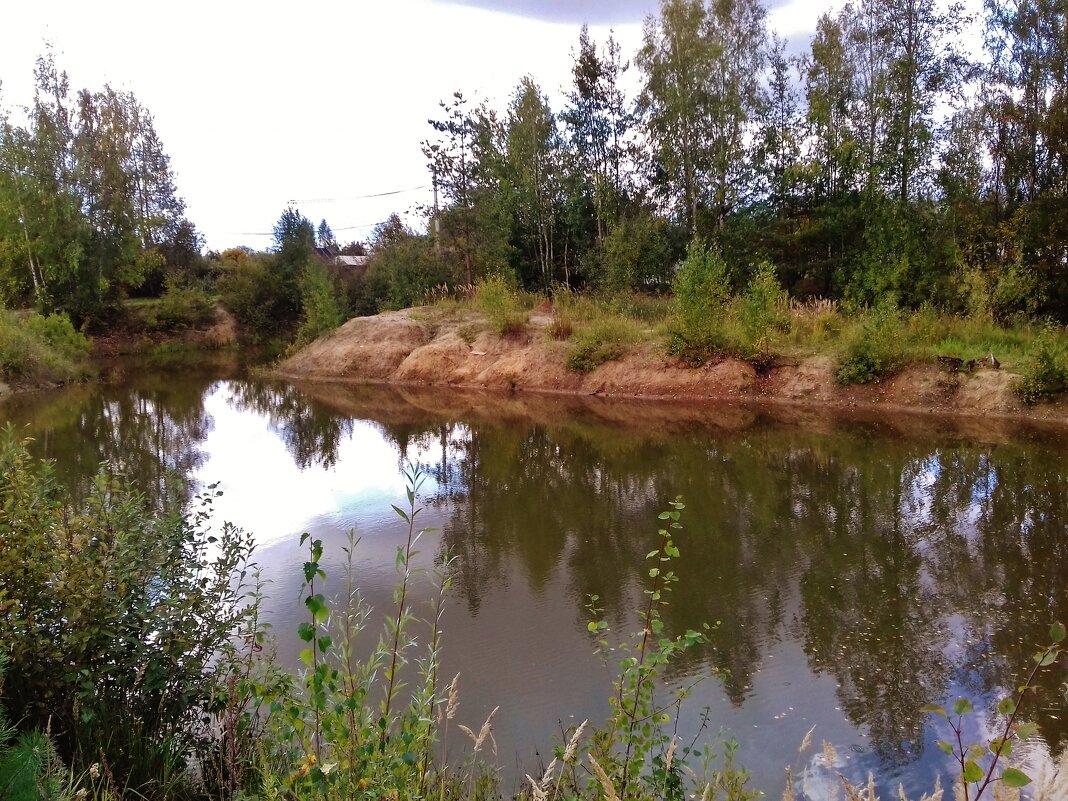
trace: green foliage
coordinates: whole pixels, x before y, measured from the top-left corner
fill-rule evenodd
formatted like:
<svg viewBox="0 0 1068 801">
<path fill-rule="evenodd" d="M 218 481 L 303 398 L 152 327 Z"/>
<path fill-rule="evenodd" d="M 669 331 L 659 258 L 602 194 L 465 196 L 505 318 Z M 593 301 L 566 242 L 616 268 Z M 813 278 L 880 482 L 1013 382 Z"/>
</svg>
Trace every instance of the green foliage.
<svg viewBox="0 0 1068 801">
<path fill-rule="evenodd" d="M 185 764 L 201 742 L 200 720 L 214 699 L 222 665 L 217 659 L 249 612 L 242 581 L 249 566 L 251 538 L 229 525 L 213 531 L 209 518 L 212 493 L 201 497 L 187 517 L 174 510 L 155 512 L 111 470 L 102 468 L 83 503 L 68 503 L 49 463 L 35 462 L 10 427 L 0 435 L 0 639 L 8 666 L 2 701 L 20 725 L 55 731 L 60 753 L 84 766 L 103 757 L 122 786 L 163 794 L 169 781 L 186 780 Z"/>
<path fill-rule="evenodd" d="M 249 686 L 260 707 L 271 712 L 266 735 L 260 747 L 263 759 L 257 780 L 264 798 L 283 791 L 287 797 L 326 799 L 424 797 L 429 789 L 439 720 L 445 718 L 444 698 L 439 691 L 440 625 L 445 596 L 451 584 L 451 560 L 447 553 L 431 576 L 435 589 L 429 612 L 430 631 L 423 647 L 418 614 L 413 604 L 414 584 L 424 572 L 413 564 L 426 529 L 417 529 L 418 499 L 426 475 L 416 466 L 407 471 L 407 509 L 393 507 L 408 533 L 396 556 L 397 577 L 392 608 L 376 646 L 366 658 L 357 657 L 358 640 L 365 632 L 370 612 L 355 583 L 354 563 L 357 541 L 350 531 L 342 595 L 336 606 L 327 600 L 322 542 L 304 533 L 300 542 L 307 547 L 302 596 L 309 618 L 298 627 L 298 636 L 305 645 L 299 657 L 307 668 L 300 678 L 265 684 L 254 682 Z M 401 674 L 409 675 L 413 666 L 418 681 L 407 687 Z"/>
<path fill-rule="evenodd" d="M 602 269 L 605 285 L 614 291 L 627 290 L 638 292 L 658 292 L 667 290 L 671 285 L 672 273 L 677 257 L 677 252 L 672 242 L 671 230 L 666 220 L 647 212 L 643 212 L 623 218 L 603 240 Z"/>
<path fill-rule="evenodd" d="M 1022 375 L 1014 389 L 1025 402 L 1031 404 L 1055 399 L 1068 391 L 1068 339 L 1063 330 L 1048 326 L 1034 340 L 1029 351 L 1029 358 Z"/>
<path fill-rule="evenodd" d="M 842 385 L 878 382 L 889 376 L 903 365 L 906 357 L 905 321 L 900 310 L 892 299 L 885 299 L 872 308 L 862 313 L 860 327 L 853 332 L 836 372 L 836 380 Z"/>
<path fill-rule="evenodd" d="M 620 358 L 629 347 L 640 340 L 641 332 L 636 324 L 622 317 L 605 316 L 579 327 L 571 336 L 571 350 L 568 356 L 567 363 L 569 369 L 576 372 L 588 373 L 603 363 Z"/>
<path fill-rule="evenodd" d="M 699 361 L 725 344 L 723 325 L 727 304 L 731 296 L 727 266 L 718 250 L 693 240 L 688 247 L 687 254 L 676 275 L 673 285 L 675 300 L 675 313 L 678 327 L 673 336 L 672 351 L 689 354 L 693 360 Z"/>
<path fill-rule="evenodd" d="M 89 375 L 90 369 L 88 361 L 89 343 L 85 336 L 74 329 L 68 317 L 63 314 L 40 315 L 36 313 L 17 315 L 0 310 L 0 379 L 30 384 L 46 382 L 65 382 L 80 379 Z"/>
<path fill-rule="evenodd" d="M 202 285 L 190 282 L 187 278 L 176 273 L 170 273 L 165 278 L 165 288 L 155 309 L 154 327 L 166 331 L 175 331 L 202 326 L 211 321 L 213 316 L 213 302 Z"/>
<path fill-rule="evenodd" d="M 299 307 L 299 297 L 293 294 L 296 285 L 290 286 L 275 267 L 274 255 L 254 254 L 242 259 L 223 262 L 220 266 L 220 274 L 216 285 L 224 305 L 242 326 L 244 336 L 256 343 L 265 343 L 280 337 L 285 339 L 295 324 L 294 309 Z"/>
<path fill-rule="evenodd" d="M 71 783 L 68 772 L 59 760 L 50 739 L 39 730 L 16 736 L 15 729 L 8 728 L 0 709 L 0 797 L 8 801 L 69 801 L 73 795 L 68 792 Z"/>
<path fill-rule="evenodd" d="M 371 314 L 382 309 L 402 309 L 418 304 L 427 292 L 443 284 L 455 284 L 453 273 L 443 256 L 428 237 L 417 235 L 401 225 L 397 218 L 395 228 L 380 236 L 368 266 L 361 304 L 356 310 Z"/>
<path fill-rule="evenodd" d="M 521 331 L 526 322 L 526 313 L 512 284 L 504 277 L 498 275 L 483 279 L 477 285 L 475 302 L 477 306 L 487 318 L 494 331 L 501 335 Z"/>
<path fill-rule="evenodd" d="M 337 328 L 344 320 L 338 291 L 326 266 L 315 260 L 307 266 L 301 279 L 301 303 L 303 310 L 303 319 L 296 336 L 295 346 L 300 347 L 309 343 L 324 334 Z"/>
<path fill-rule="evenodd" d="M 1058 662 L 1064 651 L 1062 645 L 1066 635 L 1065 626 L 1059 622 L 1051 625 L 1049 633 L 1051 642 L 1033 655 L 1033 667 L 1014 693 L 1002 698 L 996 708 L 1004 723 L 995 730 L 999 733 L 987 743 L 965 743 L 962 723 L 964 716 L 974 712 L 974 705 L 966 698 L 958 698 L 949 711 L 938 705 L 926 705 L 922 711 L 944 718 L 953 733 L 953 742 L 939 741 L 938 746 L 946 754 L 952 757 L 959 767 L 959 781 L 964 790 L 964 797 L 970 801 L 979 801 L 987 789 L 998 784 L 1016 789 L 1031 784 L 1031 778 L 1018 768 L 1008 767 L 998 770 L 999 761 L 1010 759 L 1015 744 L 1025 742 L 1037 733 L 1037 724 L 1018 721 L 1024 696 L 1036 689 L 1034 683 L 1039 671 Z"/>
<path fill-rule="evenodd" d="M 741 300 L 740 316 L 742 324 L 753 350 L 751 357 L 766 361 L 770 356 L 770 339 L 774 334 L 788 331 L 790 326 L 787 295 L 779 283 L 774 266 L 767 262 L 762 262 L 758 267 L 746 288 Z"/>
</svg>

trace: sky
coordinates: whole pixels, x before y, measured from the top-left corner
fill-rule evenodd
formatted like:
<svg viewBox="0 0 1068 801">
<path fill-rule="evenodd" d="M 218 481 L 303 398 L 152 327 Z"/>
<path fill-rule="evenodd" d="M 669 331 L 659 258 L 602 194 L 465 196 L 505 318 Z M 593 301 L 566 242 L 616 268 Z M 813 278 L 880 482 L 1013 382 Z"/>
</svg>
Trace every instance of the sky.
<svg viewBox="0 0 1068 801">
<path fill-rule="evenodd" d="M 366 0 L 292 3 L 190 0 L 180 4 L 125 0 L 39 0 L 13 4 L 0 31 L 0 105 L 15 111 L 32 100 L 34 59 L 51 43 L 59 66 L 69 73 L 72 89 L 112 87 L 133 92 L 152 114 L 192 220 L 214 250 L 243 244 L 260 250 L 269 246 L 271 227 L 290 202 L 315 223 L 325 217 L 340 242 L 367 239 L 375 225 L 396 210 L 418 228 L 418 209 L 431 203 L 430 179 L 419 144 L 434 133 L 426 122 L 455 91 L 503 110 L 522 76 L 532 75 L 558 111 L 570 79 L 571 57 L 583 21 L 599 43 L 613 31 L 626 60 L 639 48 L 643 19 L 658 8 L 656 0 Z M 840 0 L 773 0 L 769 24 L 799 50 L 809 38 L 819 15 Z"/>
</svg>

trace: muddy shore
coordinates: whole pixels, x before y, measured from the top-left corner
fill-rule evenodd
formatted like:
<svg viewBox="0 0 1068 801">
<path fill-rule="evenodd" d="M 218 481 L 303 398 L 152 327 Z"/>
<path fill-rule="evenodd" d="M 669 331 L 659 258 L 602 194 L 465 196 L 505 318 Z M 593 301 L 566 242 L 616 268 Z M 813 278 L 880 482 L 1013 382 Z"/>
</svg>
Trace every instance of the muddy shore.
<svg viewBox="0 0 1068 801">
<path fill-rule="evenodd" d="M 653 344 L 639 345 L 622 358 L 602 365 L 587 374 L 574 373 L 565 366 L 570 345 L 552 339 L 546 330 L 552 317 L 533 314 L 522 332 L 499 336 L 474 317 L 446 318 L 430 309 L 408 309 L 353 319 L 279 364 L 274 374 L 292 381 L 378 383 L 406 386 L 446 387 L 625 398 L 776 403 L 805 406 L 856 409 L 904 410 L 975 418 L 1032 420 L 1068 426 L 1068 401 L 1030 406 L 1020 401 L 1011 388 L 1017 376 L 1008 371 L 980 367 L 972 372 L 949 372 L 933 364 L 914 364 L 879 384 L 843 387 L 835 383 L 835 363 L 829 356 L 816 356 L 793 362 L 786 360 L 760 371 L 746 361 L 729 358 L 693 369 Z"/>
</svg>

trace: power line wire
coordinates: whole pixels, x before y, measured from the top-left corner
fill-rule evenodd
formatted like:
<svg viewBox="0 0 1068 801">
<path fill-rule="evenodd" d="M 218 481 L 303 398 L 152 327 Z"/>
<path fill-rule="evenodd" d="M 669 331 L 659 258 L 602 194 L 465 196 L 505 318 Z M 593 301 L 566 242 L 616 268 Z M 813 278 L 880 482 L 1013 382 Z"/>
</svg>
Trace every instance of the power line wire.
<svg viewBox="0 0 1068 801">
<path fill-rule="evenodd" d="M 298 205 L 302 203 L 331 203 L 383 197 L 395 195 L 432 188 L 428 185 L 421 185 L 405 189 L 393 190 L 384 192 L 337 198 L 292 199 L 288 201 L 290 205 Z"/>
</svg>

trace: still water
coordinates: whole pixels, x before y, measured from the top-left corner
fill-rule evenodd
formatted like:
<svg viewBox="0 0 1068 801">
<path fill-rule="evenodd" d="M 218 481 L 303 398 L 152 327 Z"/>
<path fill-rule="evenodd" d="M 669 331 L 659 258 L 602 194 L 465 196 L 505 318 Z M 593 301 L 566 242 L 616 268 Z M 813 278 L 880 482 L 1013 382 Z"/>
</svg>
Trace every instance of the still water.
<svg viewBox="0 0 1068 801">
<path fill-rule="evenodd" d="M 185 498 L 218 481 L 215 515 L 255 533 L 280 660 L 297 665 L 301 551 L 297 537 L 306 530 L 324 540 L 333 590 L 340 589 L 344 546 L 350 529 L 359 537 L 354 566 L 364 597 L 379 611 L 390 606 L 395 550 L 407 533 L 390 504 L 404 504 L 404 465 L 419 462 L 427 472 L 419 523 L 427 528 L 418 562 L 432 569 L 447 551 L 455 556 L 456 581 L 445 610 L 444 675 L 461 674 L 460 721 L 476 730 L 495 705 L 499 765 L 509 782 L 548 758 L 563 726 L 607 716 L 613 666 L 595 654 L 587 631 L 589 595 L 598 594 L 614 631 L 632 631 L 661 509 L 678 494 L 685 499 L 678 586 L 664 615 L 669 634 L 714 623 L 707 643 L 688 652 L 667 677 L 665 691 L 698 682 L 680 710 L 680 735 L 732 736 L 757 788 L 779 797 L 787 764 L 808 775 L 805 790 L 816 799 L 835 783 L 831 766 L 797 749 L 809 728 L 838 751 L 836 769 L 857 780 L 873 769 L 887 791 L 901 783 L 917 795 L 951 767 L 934 743 L 949 734 L 918 710 L 966 694 L 977 703 L 971 734 L 991 737 L 998 695 L 1012 687 L 1053 620 L 1068 620 L 1068 438 L 1059 431 L 917 417 L 851 417 L 835 412 L 691 406 L 363 387 L 297 386 L 247 377 L 231 364 L 179 372 L 134 365 L 114 370 L 108 383 L 10 399 L 0 407 L 0 420 L 28 427 L 39 453 L 55 459 L 62 479 L 82 487 L 102 460 L 112 460 L 155 501 L 174 489 L 171 473 L 186 478 Z M 1059 751 L 1068 741 L 1066 673 L 1053 670 L 1041 677 L 1042 696 L 1026 710 L 1042 721 L 1043 739 L 1033 749 Z M 427 605 L 435 592 L 428 579 L 417 579 L 416 604 Z"/>
</svg>

